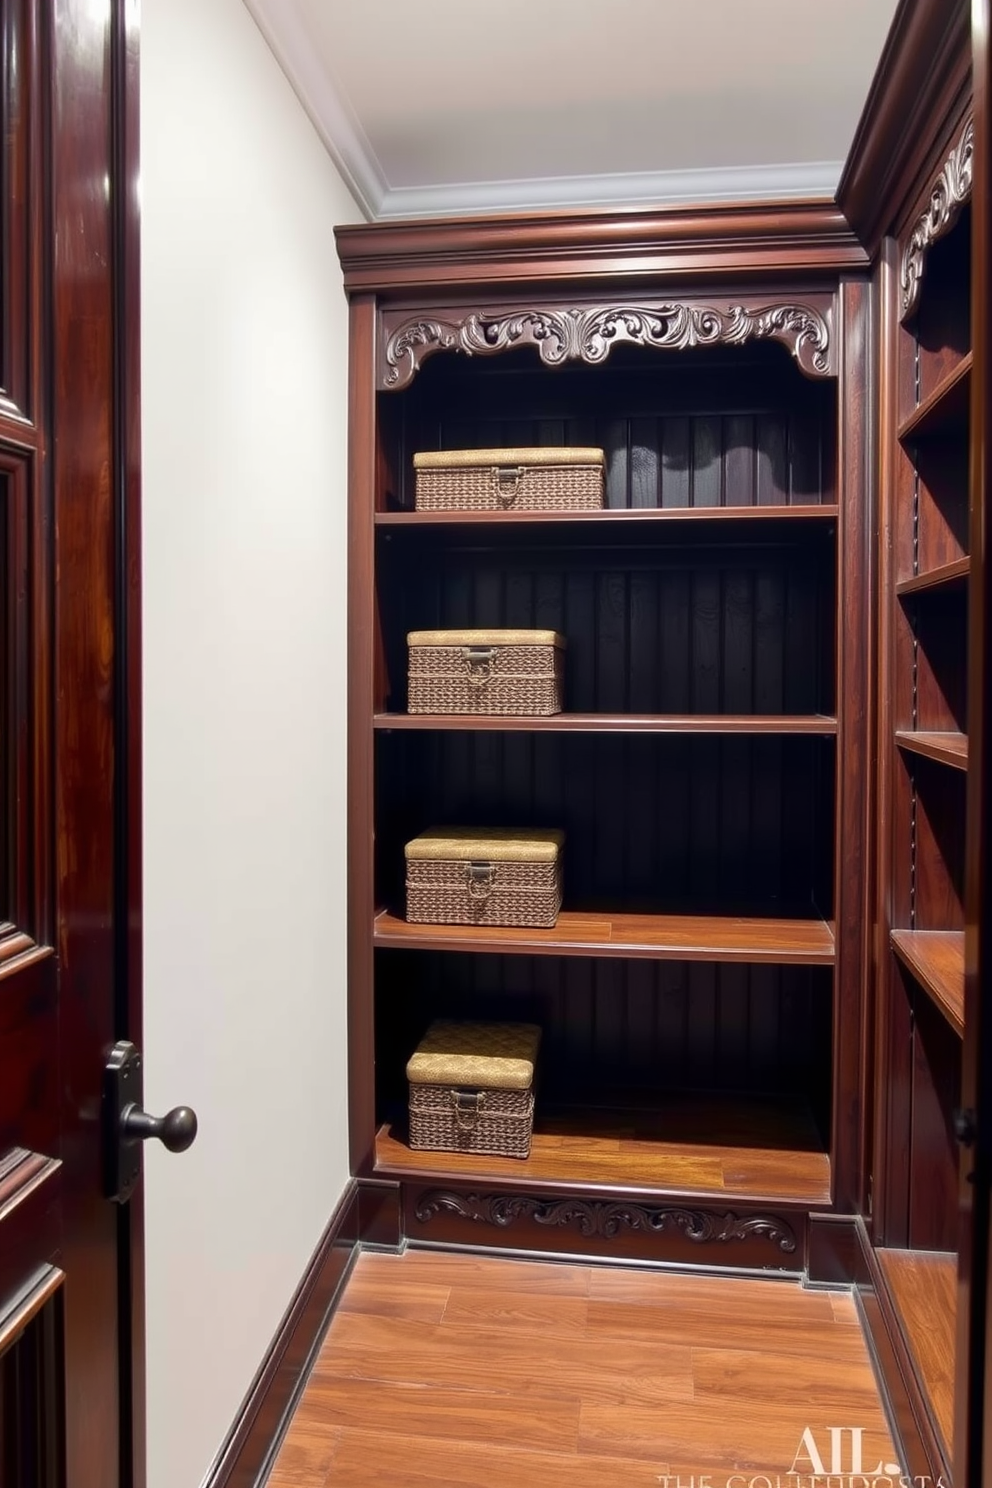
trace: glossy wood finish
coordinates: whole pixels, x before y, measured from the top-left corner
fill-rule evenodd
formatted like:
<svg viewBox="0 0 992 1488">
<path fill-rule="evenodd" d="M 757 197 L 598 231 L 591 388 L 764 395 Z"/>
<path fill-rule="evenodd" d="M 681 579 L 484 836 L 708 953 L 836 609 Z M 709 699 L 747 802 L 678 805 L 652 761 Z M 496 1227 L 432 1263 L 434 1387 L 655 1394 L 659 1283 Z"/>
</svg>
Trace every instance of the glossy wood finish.
<svg viewBox="0 0 992 1488">
<path fill-rule="evenodd" d="M 957 1382 L 954 1430 L 954 1464 L 958 1481 L 968 1487 L 992 1481 L 992 1309 L 989 1304 L 990 1258 L 992 1254 L 992 1019 L 988 1000 L 992 960 L 992 784 L 987 761 L 992 739 L 992 598 L 989 551 L 992 528 L 992 450 L 988 439 L 992 414 L 992 303 L 988 269 L 992 248 L 992 22 L 988 0 L 975 0 L 973 11 L 975 162 L 972 210 L 972 333 L 970 504 L 969 550 L 973 558 L 968 598 L 968 729 L 971 757 L 978 767 L 968 772 L 965 886 L 965 1037 L 963 1046 L 961 1106 L 975 1125 L 975 1143 L 959 1148 L 957 1196 L 960 1252 L 956 1349 Z"/>
<path fill-rule="evenodd" d="M 896 1305 L 917 1366 L 924 1382 L 944 1444 L 948 1449 L 952 1438 L 955 1371 L 954 1357 L 957 1274 L 957 1255 L 947 1253 L 881 1249 L 878 1257 Z"/>
<path fill-rule="evenodd" d="M 826 737 L 837 733 L 837 719 L 819 715 L 686 714 L 680 715 L 643 714 L 563 713 L 549 717 L 444 715 L 390 713 L 376 713 L 372 724 L 376 730 L 428 730 L 505 733 L 516 732 L 581 732 L 713 734 L 733 733 L 750 734 L 813 734 Z"/>
<path fill-rule="evenodd" d="M 814 505 L 720 506 L 646 509 L 624 508 L 595 512 L 550 515 L 534 512 L 504 513 L 468 512 L 455 515 L 423 511 L 380 511 L 375 514 L 375 526 L 390 528 L 466 528 L 558 530 L 593 526 L 607 538 L 621 532 L 633 534 L 642 526 L 661 529 L 674 523 L 771 524 L 784 520 L 803 523 L 810 521 L 828 522 L 837 518 L 837 507 L 825 501 Z"/>
<path fill-rule="evenodd" d="M 790 203 L 640 212 L 571 212 L 366 224 L 337 228 L 336 237 L 347 291 L 393 297 L 450 293 L 452 286 L 485 288 L 488 294 L 558 283 L 651 282 L 661 272 L 673 280 L 766 280 L 787 270 L 809 275 L 829 274 L 845 267 L 865 268 L 869 259 L 839 210 L 826 202 Z"/>
<path fill-rule="evenodd" d="M 532 1488 L 561 1481 L 586 1488 L 615 1483 L 638 1485 L 711 1473 L 715 1483 L 736 1470 L 785 1475 L 792 1465 L 813 1399 L 824 1419 L 854 1421 L 864 1426 L 865 1463 L 896 1461 L 852 1301 L 848 1295 L 803 1291 L 792 1283 L 709 1278 L 410 1251 L 400 1258 L 363 1256 L 356 1267 L 270 1478 L 270 1488 L 368 1488 L 400 1482 L 470 1488 Z"/>
<path fill-rule="evenodd" d="M 373 364 L 375 309 L 371 296 L 353 297 L 350 308 L 349 370 L 348 539 L 348 951 L 349 1143 L 352 1173 L 358 1174 L 371 1167 L 376 1121 L 373 1069 L 375 1060 L 373 947 L 368 928 L 375 911 L 374 861 L 372 835 L 374 815 L 372 760 L 375 747 L 371 719 L 377 705 L 376 670 L 381 664 L 381 637 L 375 607 L 375 556 L 373 522 L 378 465 Z"/>
<path fill-rule="evenodd" d="M 6 161 L 0 206 L 0 282 L 4 299 L 0 340 L 3 609 L 0 720 L 4 734 L 4 901 L 0 909 L 0 1172 L 12 1150 L 37 1152 L 52 1176 L 0 1211 L 0 1307 L 45 1265 L 66 1274 L 64 1310 L 59 1302 L 56 1394 L 65 1404 L 65 1457 L 69 1488 L 113 1488 L 144 1483 L 140 1319 L 132 1337 L 130 1301 L 140 1302 L 140 1216 L 135 1216 L 133 1251 L 127 1225 L 104 1197 L 99 1114 L 103 1060 L 118 1034 L 139 1031 L 140 985 L 140 844 L 140 721 L 137 635 L 138 594 L 137 175 L 137 36 L 135 7 L 122 0 L 61 0 L 57 6 L 5 5 L 0 32 Z"/>
<path fill-rule="evenodd" d="M 893 218 L 902 210 L 928 160 L 926 155 L 942 146 L 942 122 L 969 85 L 970 41 L 968 8 L 957 0 L 902 0 L 897 8 L 837 190 L 837 204 L 873 257 Z"/>
<path fill-rule="evenodd" d="M 964 771 L 968 770 L 968 741 L 966 735 L 954 732 L 929 732 L 917 730 L 896 730 L 895 737 L 898 747 L 944 764 L 950 767 Z"/>
<path fill-rule="evenodd" d="M 895 586 L 895 594 L 902 595 L 963 587 L 968 581 L 971 565 L 970 558 L 967 556 L 919 573 L 912 577 L 899 581 Z"/>
<path fill-rule="evenodd" d="M 430 1175 L 489 1183 L 502 1179 L 516 1187 L 555 1183 L 664 1194 L 708 1194 L 822 1205 L 830 1203 L 830 1163 L 808 1109 L 801 1101 L 773 1101 L 756 1098 L 668 1096 L 650 1111 L 544 1112 L 539 1115 L 529 1158 L 517 1159 L 410 1150 L 403 1120 L 383 1126 L 376 1140 L 376 1171 L 395 1178 Z"/>
<path fill-rule="evenodd" d="M 938 931 L 913 931 L 893 930 L 891 934 L 891 943 L 896 955 L 933 999 L 958 1034 L 962 1034 L 964 1029 L 964 932 Z"/>
<path fill-rule="evenodd" d="M 719 917 L 614 914 L 609 916 L 562 911 L 553 930 L 414 924 L 381 910 L 375 919 L 374 943 L 379 947 L 434 949 L 510 954 L 603 956 L 764 964 L 831 965 L 834 959 L 834 939 L 830 924 L 820 921 L 772 920 Z"/>
</svg>

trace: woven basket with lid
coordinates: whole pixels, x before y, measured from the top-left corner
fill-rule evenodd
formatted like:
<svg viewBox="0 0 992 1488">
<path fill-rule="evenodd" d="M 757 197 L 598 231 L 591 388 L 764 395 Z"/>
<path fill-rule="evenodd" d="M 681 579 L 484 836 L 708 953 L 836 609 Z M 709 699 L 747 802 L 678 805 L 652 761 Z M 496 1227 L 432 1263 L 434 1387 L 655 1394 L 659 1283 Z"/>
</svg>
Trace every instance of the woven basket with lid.
<svg viewBox="0 0 992 1488">
<path fill-rule="evenodd" d="M 525 1158 L 529 1155 L 533 1123 L 535 1068 L 541 1033 L 536 1024 L 461 1022 L 439 1020 L 432 1024 L 408 1063 L 410 1132 L 410 1146 L 419 1150 L 457 1151 Z"/>
<path fill-rule="evenodd" d="M 499 716 L 548 716 L 562 712 L 565 637 L 548 630 L 475 629 L 415 631 L 408 634 L 409 660 L 408 709 L 409 713 L 463 714 Z"/>
<path fill-rule="evenodd" d="M 426 452 L 413 455 L 416 481 L 415 504 L 418 511 L 527 511 L 564 512 L 602 509 L 605 463 L 603 449 L 584 447 L 562 448 L 517 448 Z"/>
<path fill-rule="evenodd" d="M 433 828 L 406 844 L 406 916 L 409 922 L 420 923 L 549 928 L 555 925 L 562 900 L 562 849 L 565 835 L 559 830 L 452 828 Z"/>
</svg>

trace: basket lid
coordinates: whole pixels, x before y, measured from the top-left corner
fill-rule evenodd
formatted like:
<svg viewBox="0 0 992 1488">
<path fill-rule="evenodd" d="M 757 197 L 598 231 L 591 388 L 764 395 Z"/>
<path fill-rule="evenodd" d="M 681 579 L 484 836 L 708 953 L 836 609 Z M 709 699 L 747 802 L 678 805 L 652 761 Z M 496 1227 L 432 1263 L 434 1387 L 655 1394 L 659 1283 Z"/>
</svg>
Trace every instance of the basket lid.
<svg viewBox="0 0 992 1488">
<path fill-rule="evenodd" d="M 555 863 L 564 844 L 564 832 L 557 829 L 451 827 L 432 827 L 405 845 L 406 860 Z"/>
<path fill-rule="evenodd" d="M 437 470 L 485 467 L 550 466 L 595 466 L 605 469 L 605 457 L 602 448 L 584 447 L 520 447 L 508 448 L 465 450 L 448 450 L 414 453 L 414 470 Z"/>
<path fill-rule="evenodd" d="M 537 1025 L 516 1023 L 462 1022 L 439 1020 L 431 1024 L 405 1069 L 410 1083 L 470 1086 L 483 1088 L 527 1090 L 532 1086 L 541 1030 Z"/>
<path fill-rule="evenodd" d="M 409 646 L 450 647 L 544 645 L 565 649 L 567 639 L 561 634 L 552 630 L 529 629 L 465 629 L 461 630 L 422 630 L 408 633 L 407 640 Z"/>
</svg>

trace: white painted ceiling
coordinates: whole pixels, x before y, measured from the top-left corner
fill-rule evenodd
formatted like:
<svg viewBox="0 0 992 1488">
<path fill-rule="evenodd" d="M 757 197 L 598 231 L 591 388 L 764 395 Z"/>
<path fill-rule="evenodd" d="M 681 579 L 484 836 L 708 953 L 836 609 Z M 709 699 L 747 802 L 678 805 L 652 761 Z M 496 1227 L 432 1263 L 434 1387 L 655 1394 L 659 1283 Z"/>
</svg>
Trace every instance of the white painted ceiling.
<svg viewBox="0 0 992 1488">
<path fill-rule="evenodd" d="M 640 205 L 833 194 L 895 9 L 896 0 L 360 0 L 245 0 L 347 180 L 370 218 L 585 205 Z"/>
</svg>

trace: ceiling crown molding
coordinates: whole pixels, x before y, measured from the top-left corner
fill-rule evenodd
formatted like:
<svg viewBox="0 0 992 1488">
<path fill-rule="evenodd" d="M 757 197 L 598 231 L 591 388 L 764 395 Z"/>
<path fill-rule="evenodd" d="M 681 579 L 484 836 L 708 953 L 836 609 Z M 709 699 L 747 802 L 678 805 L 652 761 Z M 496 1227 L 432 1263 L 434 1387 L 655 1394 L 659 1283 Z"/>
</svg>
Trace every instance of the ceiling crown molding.
<svg viewBox="0 0 992 1488">
<path fill-rule="evenodd" d="M 244 0 L 245 7 L 253 18 L 362 211 L 370 221 L 381 215 L 388 187 L 374 152 L 343 90 L 325 67 L 295 0 Z"/>
<path fill-rule="evenodd" d="M 523 179 L 405 187 L 390 187 L 375 152 L 339 82 L 324 65 L 296 0 L 243 0 L 367 219 L 378 220 L 494 214 L 545 209 L 612 207 L 670 207 L 709 203 L 832 198 L 839 180 L 843 161 L 802 164 Z"/>
<path fill-rule="evenodd" d="M 563 208 L 684 206 L 707 203 L 832 198 L 843 166 L 843 161 L 784 165 L 538 178 L 387 189 L 377 217 L 384 220 L 429 216 L 473 215 Z"/>
</svg>

